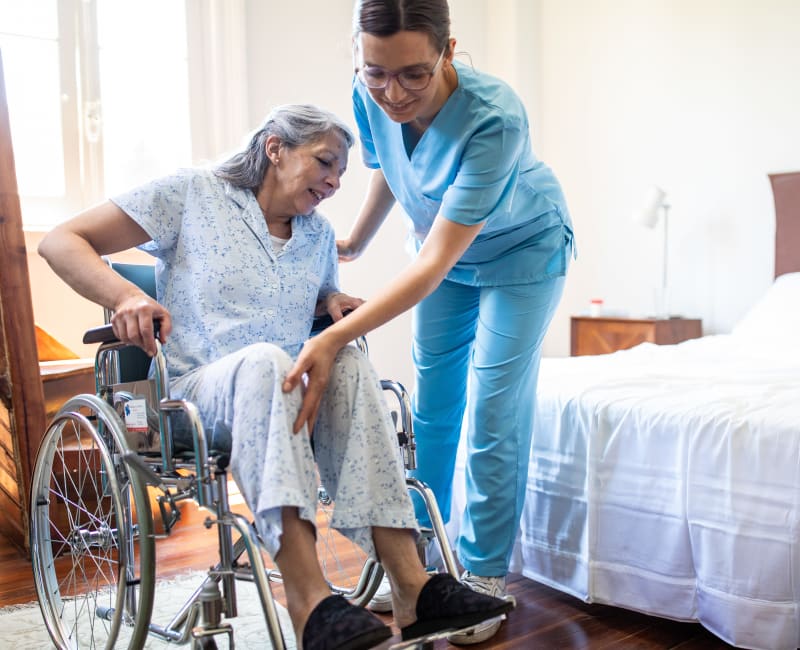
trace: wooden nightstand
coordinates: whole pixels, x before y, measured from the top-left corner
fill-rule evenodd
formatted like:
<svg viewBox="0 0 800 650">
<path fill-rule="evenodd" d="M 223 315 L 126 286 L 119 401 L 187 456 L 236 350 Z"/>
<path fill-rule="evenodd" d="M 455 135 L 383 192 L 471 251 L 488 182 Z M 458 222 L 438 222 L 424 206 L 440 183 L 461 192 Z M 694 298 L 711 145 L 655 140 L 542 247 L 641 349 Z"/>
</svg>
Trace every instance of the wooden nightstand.
<svg viewBox="0 0 800 650">
<path fill-rule="evenodd" d="M 662 320 L 658 319 L 638 319 L 607 317 L 571 317 L 571 356 L 605 354 L 629 348 L 646 341 L 658 344 L 673 344 L 702 336 L 702 323 L 700 319 L 671 318 Z"/>
</svg>

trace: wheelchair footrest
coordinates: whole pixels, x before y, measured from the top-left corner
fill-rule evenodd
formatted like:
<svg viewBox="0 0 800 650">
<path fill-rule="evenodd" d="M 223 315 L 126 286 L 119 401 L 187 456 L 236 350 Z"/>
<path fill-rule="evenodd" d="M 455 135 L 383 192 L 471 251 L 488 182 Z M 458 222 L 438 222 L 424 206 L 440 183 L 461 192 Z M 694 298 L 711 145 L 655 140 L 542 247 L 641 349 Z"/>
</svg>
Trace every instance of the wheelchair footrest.
<svg viewBox="0 0 800 650">
<path fill-rule="evenodd" d="M 424 650 L 433 649 L 435 641 L 445 639 L 452 635 L 468 633 L 477 627 L 477 626 L 504 620 L 507 616 L 503 614 L 499 616 L 464 628 L 444 630 L 397 643 L 390 643 L 386 646 L 386 650 Z"/>
</svg>

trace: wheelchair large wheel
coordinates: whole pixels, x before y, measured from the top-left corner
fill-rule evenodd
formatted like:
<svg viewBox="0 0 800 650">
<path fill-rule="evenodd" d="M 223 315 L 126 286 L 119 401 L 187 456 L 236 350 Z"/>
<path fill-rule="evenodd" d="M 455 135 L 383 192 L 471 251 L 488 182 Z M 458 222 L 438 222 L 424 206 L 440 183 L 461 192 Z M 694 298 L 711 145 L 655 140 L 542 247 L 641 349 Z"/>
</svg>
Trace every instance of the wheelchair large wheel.
<svg viewBox="0 0 800 650">
<path fill-rule="evenodd" d="M 35 584 L 42 613 L 50 635 L 58 648 L 142 648 L 152 612 L 155 564 L 152 513 L 146 487 L 136 474 L 129 472 L 119 457 L 127 448 L 124 428 L 113 408 L 95 395 L 79 395 L 66 403 L 57 414 L 45 433 L 34 468 L 31 499 L 31 547 Z"/>
</svg>

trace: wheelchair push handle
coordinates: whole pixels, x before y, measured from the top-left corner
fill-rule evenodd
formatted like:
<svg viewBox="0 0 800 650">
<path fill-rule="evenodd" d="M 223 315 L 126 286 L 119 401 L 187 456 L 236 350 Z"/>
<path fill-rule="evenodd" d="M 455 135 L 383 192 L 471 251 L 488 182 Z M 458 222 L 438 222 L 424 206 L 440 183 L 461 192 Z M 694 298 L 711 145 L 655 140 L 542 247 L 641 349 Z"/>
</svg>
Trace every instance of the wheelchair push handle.
<svg viewBox="0 0 800 650">
<path fill-rule="evenodd" d="M 120 342 L 114 333 L 111 323 L 105 325 L 92 328 L 85 332 L 82 340 L 84 344 L 111 343 Z M 154 336 L 158 338 L 160 330 L 161 321 L 158 319 L 153 320 L 154 330 Z"/>
</svg>

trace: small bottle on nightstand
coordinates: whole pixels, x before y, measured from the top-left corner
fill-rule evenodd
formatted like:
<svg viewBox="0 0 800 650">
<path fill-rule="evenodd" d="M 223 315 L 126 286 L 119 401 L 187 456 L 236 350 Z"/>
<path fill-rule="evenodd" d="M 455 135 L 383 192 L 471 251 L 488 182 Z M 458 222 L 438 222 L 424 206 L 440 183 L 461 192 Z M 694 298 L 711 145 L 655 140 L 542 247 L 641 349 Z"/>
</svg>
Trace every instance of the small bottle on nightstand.
<svg viewBox="0 0 800 650">
<path fill-rule="evenodd" d="M 590 301 L 589 315 L 592 317 L 601 317 L 603 310 L 603 300 L 596 298 Z"/>
</svg>

